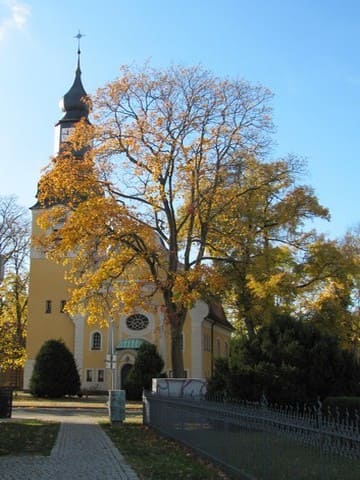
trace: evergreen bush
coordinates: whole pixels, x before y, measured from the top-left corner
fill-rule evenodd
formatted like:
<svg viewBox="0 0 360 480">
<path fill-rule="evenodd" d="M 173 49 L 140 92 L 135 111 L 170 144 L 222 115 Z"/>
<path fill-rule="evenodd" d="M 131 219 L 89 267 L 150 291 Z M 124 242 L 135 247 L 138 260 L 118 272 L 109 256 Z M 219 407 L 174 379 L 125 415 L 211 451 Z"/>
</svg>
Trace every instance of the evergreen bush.
<svg viewBox="0 0 360 480">
<path fill-rule="evenodd" d="M 130 400 L 141 400 L 143 389 L 147 390 L 151 390 L 152 382 L 152 378 L 157 378 L 161 376 L 161 372 L 164 366 L 164 362 L 157 350 L 155 345 L 148 343 L 144 343 L 140 346 L 134 365 L 130 371 L 125 383 L 126 397 Z"/>
<path fill-rule="evenodd" d="M 233 344 L 231 359 L 227 369 L 222 362 L 215 362 L 214 377 L 208 381 L 208 391 L 214 395 L 218 390 L 227 397 L 250 400 L 259 400 L 264 393 L 270 402 L 285 403 L 297 403 L 312 402 L 329 396 L 352 395 L 357 397 L 360 393 L 360 369 L 354 355 L 342 349 L 336 337 L 323 333 L 308 322 L 294 319 L 289 316 L 279 316 L 259 330 L 255 338 L 238 338 Z"/>
<path fill-rule="evenodd" d="M 66 346 L 62 340 L 48 340 L 43 345 L 36 356 L 34 368 L 30 381 L 30 391 L 32 395 L 37 397 L 58 398 L 68 395 L 77 395 L 80 391 L 80 378 L 73 355 Z"/>
</svg>

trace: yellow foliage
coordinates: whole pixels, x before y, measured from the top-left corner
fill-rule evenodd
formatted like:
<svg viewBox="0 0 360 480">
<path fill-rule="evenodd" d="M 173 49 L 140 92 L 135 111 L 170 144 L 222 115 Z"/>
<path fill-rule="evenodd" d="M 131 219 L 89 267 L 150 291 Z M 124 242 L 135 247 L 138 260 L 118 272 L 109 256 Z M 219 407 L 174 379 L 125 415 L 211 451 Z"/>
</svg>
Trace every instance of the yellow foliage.
<svg viewBox="0 0 360 480">
<path fill-rule="evenodd" d="M 26 358 L 25 345 L 27 318 L 27 302 L 26 279 L 27 278 L 12 274 L 8 274 L 0 286 L 0 296 L 2 300 L 0 307 L 0 370 L 4 371 L 24 366 Z"/>
</svg>

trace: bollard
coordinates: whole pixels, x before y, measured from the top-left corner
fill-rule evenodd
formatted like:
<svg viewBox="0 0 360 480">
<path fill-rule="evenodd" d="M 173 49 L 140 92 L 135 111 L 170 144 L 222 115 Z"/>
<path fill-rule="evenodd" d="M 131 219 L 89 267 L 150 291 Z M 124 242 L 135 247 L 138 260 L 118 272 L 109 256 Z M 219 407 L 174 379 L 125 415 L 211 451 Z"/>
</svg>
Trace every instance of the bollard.
<svg viewBox="0 0 360 480">
<path fill-rule="evenodd" d="M 109 399 L 108 404 L 109 412 L 109 416 L 111 423 L 122 422 L 125 418 L 125 390 L 109 390 Z"/>
<path fill-rule="evenodd" d="M 11 418 L 12 410 L 12 405 L 13 389 L 10 387 L 0 387 L 0 418 Z"/>
</svg>

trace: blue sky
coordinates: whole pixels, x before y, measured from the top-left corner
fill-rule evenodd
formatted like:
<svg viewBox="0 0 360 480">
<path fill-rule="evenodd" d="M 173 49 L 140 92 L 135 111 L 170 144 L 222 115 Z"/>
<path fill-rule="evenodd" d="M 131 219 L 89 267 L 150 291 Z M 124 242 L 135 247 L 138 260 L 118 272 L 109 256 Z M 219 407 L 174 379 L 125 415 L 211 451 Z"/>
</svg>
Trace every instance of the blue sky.
<svg viewBox="0 0 360 480">
<path fill-rule="evenodd" d="M 120 64 L 142 63 L 147 60 L 160 67 L 178 63 L 189 66 L 200 63 L 217 75 L 243 79 L 269 87 L 275 95 L 272 103 L 276 128 L 274 158 L 293 152 L 307 160 L 307 175 L 303 181 L 313 187 L 321 203 L 330 209 L 331 222 L 318 222 L 313 226 L 333 238 L 341 237 L 347 229 L 359 223 L 360 217 L 358 204 L 360 172 L 359 152 L 360 70 L 360 2 L 356 0 L 151 0 L 61 0 L 0 0 L 0 137 L 1 195 L 16 195 L 19 203 L 27 207 L 33 205 L 38 177 L 53 151 L 54 135 L 53 127 L 61 115 L 57 102 L 71 85 L 74 76 L 77 44 L 74 38 L 79 29 L 86 35 L 82 40 L 82 61 L 83 83 L 89 94 L 118 76 Z"/>
</svg>

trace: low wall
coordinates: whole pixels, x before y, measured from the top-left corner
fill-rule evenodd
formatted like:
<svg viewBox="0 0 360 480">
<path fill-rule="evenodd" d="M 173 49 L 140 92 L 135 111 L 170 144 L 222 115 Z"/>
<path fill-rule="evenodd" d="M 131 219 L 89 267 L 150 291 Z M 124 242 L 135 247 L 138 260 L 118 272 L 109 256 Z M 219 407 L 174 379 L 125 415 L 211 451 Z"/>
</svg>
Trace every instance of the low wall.
<svg viewBox="0 0 360 480">
<path fill-rule="evenodd" d="M 161 396 L 184 397 L 203 397 L 206 393 L 206 380 L 201 378 L 154 378 L 152 381 L 152 392 L 157 394 Z"/>
</svg>

